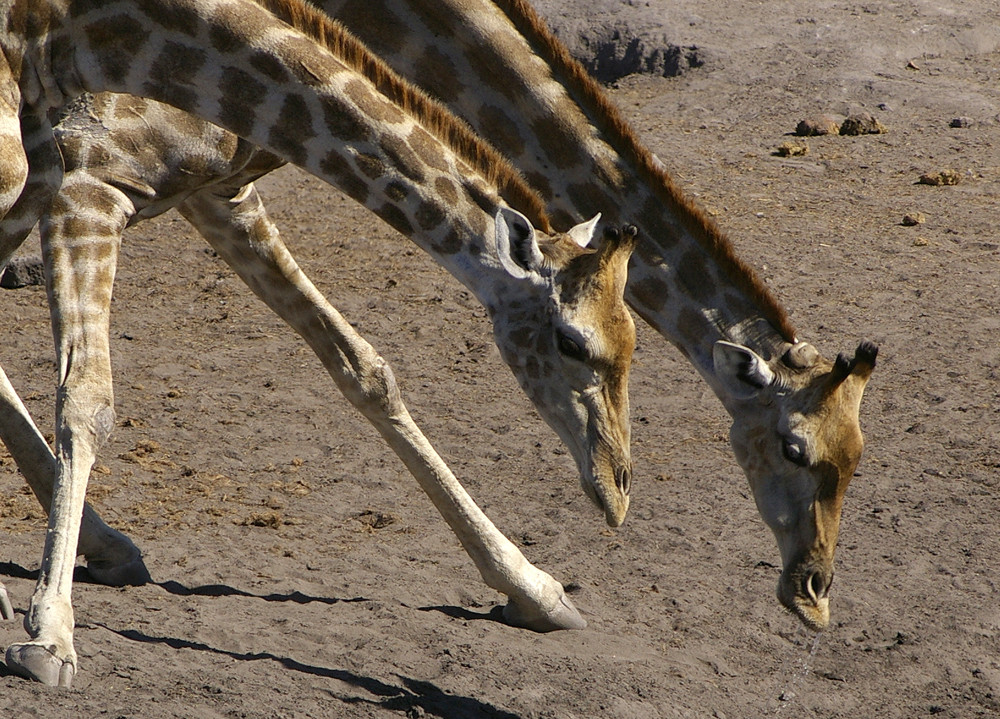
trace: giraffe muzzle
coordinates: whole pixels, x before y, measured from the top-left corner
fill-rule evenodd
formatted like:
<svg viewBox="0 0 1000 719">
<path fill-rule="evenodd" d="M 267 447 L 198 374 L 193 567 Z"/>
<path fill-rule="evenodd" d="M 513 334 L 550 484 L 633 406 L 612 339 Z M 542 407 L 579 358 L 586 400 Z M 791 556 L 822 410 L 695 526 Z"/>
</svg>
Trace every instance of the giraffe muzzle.
<svg viewBox="0 0 1000 719">
<path fill-rule="evenodd" d="M 829 592 L 833 578 L 833 571 L 820 566 L 800 566 L 784 572 L 779 580 L 777 593 L 779 601 L 800 619 L 805 626 L 814 631 L 823 631 L 829 624 Z"/>
</svg>

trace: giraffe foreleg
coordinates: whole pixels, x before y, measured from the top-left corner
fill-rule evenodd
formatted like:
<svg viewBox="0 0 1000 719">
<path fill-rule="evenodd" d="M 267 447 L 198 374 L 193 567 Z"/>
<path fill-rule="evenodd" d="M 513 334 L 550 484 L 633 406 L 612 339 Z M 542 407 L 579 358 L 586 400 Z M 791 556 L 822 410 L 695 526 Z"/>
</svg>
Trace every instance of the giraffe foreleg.
<svg viewBox="0 0 1000 719">
<path fill-rule="evenodd" d="M 390 367 L 308 280 L 280 239 L 252 184 L 237 192 L 205 191 L 191 197 L 177 208 L 194 224 L 219 254 L 260 298 L 308 342 L 348 400 L 372 423 L 407 467 L 461 542 L 488 585 L 510 598 L 504 614 L 509 623 L 539 631 L 585 627 L 586 623 L 566 596 L 561 584 L 546 573 L 534 567 L 477 506 L 417 426 L 407 411 Z"/>
<path fill-rule="evenodd" d="M 114 417 L 108 333 L 108 318 L 118 245 L 128 215 L 116 201 L 100 194 L 102 188 L 87 178 L 53 200 L 50 219 L 42 225 L 42 241 L 57 354 L 58 382 L 56 401 L 55 483 L 51 488 L 49 523 L 39 577 L 24 624 L 32 640 L 8 647 L 7 664 L 14 671 L 50 685 L 70 686 L 78 664 L 73 644 L 72 578 L 84 513 L 86 486 L 98 450 L 106 441 L 114 425 Z M 124 551 L 124 556 L 104 555 L 109 566 L 128 566 L 135 561 L 145 570 L 134 546 L 126 538 L 124 543 L 112 544 L 115 551 Z"/>
<path fill-rule="evenodd" d="M 62 160 L 49 124 L 32 116 L 21 117 L 21 125 L 29 166 L 29 174 L 22 194 L 0 224 L 0 267 L 20 245 L 50 204 L 63 180 Z M 45 511 L 49 511 L 57 466 L 55 457 L 0 366 L 0 436 Z M 142 584 L 149 581 L 149 576 L 137 547 L 124 535 L 106 524 L 95 510 L 85 504 L 78 550 L 87 558 L 89 570 L 95 581 L 114 586 Z M 58 305 L 65 297 L 58 293 L 53 301 Z"/>
</svg>

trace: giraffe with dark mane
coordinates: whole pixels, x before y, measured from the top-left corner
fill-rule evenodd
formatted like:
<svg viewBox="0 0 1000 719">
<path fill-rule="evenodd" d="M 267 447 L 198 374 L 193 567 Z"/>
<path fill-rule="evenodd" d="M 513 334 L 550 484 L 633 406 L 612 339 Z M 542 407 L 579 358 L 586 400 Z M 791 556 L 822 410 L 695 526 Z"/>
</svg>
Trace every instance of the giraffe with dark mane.
<svg viewBox="0 0 1000 719">
<path fill-rule="evenodd" d="M 48 120 L 85 92 L 116 91 L 167 103 L 236 134 L 216 137 L 232 172 L 207 192 L 195 193 L 181 209 L 209 228 L 224 219 L 242 223 L 243 240 L 253 231 L 257 247 L 219 245 L 253 288 L 272 287 L 271 304 L 313 347 L 344 394 L 376 427 L 448 521 L 488 584 L 509 596 L 508 621 L 541 630 L 582 625 L 560 584 L 533 566 L 488 522 L 411 420 L 389 367 L 302 275 L 267 221 L 249 179 L 276 166 L 276 156 L 304 167 L 352 196 L 422 247 L 472 291 L 487 309 L 501 354 L 541 414 L 567 443 L 581 472 L 581 482 L 612 524 L 621 523 L 627 509 L 630 480 L 627 380 L 635 328 L 622 298 L 635 232 L 613 230 L 595 238 L 597 217 L 560 234 L 552 231 L 541 201 L 504 159 L 441 106 L 404 81 L 320 13 L 296 0 L 286 0 L 284 15 L 310 34 L 283 23 L 258 3 L 245 0 L 17 0 L 3 10 L 0 113 L 0 201 L 7 255 L 19 232 L 42 216 L 45 242 L 57 346 L 57 417 L 53 472 L 35 488 L 50 514 L 41 571 L 24 623 L 31 640 L 7 648 L 8 667 L 49 684 L 69 685 L 77 670 L 70 589 L 80 533 L 104 524 L 84 506 L 85 489 L 95 455 L 114 425 L 107 317 L 118 237 L 133 214 L 118 187 L 98 186 L 59 161 L 62 155 Z M 97 548 L 96 564 L 113 578 L 119 561 L 141 574 L 141 560 L 112 532 L 80 538 L 80 547 Z M 17 446 L 21 440 L 45 470 L 42 447 L 28 420 L 3 437 Z M 181 172 L 217 176 L 212 159 L 194 155 L 181 162 Z M 147 198 L 158 190 L 141 177 L 127 190 Z M 63 148 L 72 149 L 73 132 L 62 134 Z M 3 394 L 13 403 L 8 383 L 2 383 Z"/>
<path fill-rule="evenodd" d="M 780 304 L 746 264 L 739 261 L 723 233 L 686 199 L 598 87 L 551 34 L 526 2 L 515 0 L 366 1 L 324 0 L 321 8 L 345 22 L 401 74 L 439 98 L 502 151 L 544 195 L 551 215 L 568 222 L 580 219 L 593 199 L 612 220 L 628 219 L 639 225 L 641 240 L 632 259 L 626 297 L 635 310 L 681 350 L 708 381 L 734 419 L 731 439 L 736 457 L 748 476 L 760 513 L 776 535 L 784 566 L 778 589 L 779 599 L 808 626 L 821 629 L 829 620 L 828 597 L 843 497 L 863 447 L 857 418 L 862 393 L 875 361 L 876 347 L 864 342 L 853 355 L 827 361 L 810 344 L 800 341 Z M 141 103 L 135 115 L 155 124 L 159 117 L 144 100 L 118 98 L 116 104 Z M 101 110 L 104 124 L 113 124 L 112 113 Z M 101 536 L 101 524 L 93 524 L 92 536 Z"/>
</svg>

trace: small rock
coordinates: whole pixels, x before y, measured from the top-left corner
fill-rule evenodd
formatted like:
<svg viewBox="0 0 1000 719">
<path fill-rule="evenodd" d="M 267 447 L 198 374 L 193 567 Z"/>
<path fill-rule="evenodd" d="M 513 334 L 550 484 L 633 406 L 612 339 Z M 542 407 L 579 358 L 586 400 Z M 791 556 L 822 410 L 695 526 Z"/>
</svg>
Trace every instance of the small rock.
<svg viewBox="0 0 1000 719">
<path fill-rule="evenodd" d="M 920 212 L 910 213 L 903 216 L 902 221 L 902 225 L 907 226 L 916 226 L 924 223 L 926 219 L 924 214 Z"/>
<path fill-rule="evenodd" d="M 819 136 L 831 134 L 837 134 L 839 130 L 839 124 L 836 118 L 830 115 L 825 114 L 810 118 L 804 119 L 799 122 L 796 127 L 795 134 L 799 136 Z"/>
<path fill-rule="evenodd" d="M 887 128 L 871 115 L 866 113 L 862 113 L 849 116 L 839 127 L 839 135 L 848 136 L 871 134 L 883 134 L 887 132 Z"/>
<path fill-rule="evenodd" d="M 920 70 L 919 66 L 915 61 L 911 60 L 906 64 L 906 69 L 916 70 Z"/>
<path fill-rule="evenodd" d="M 914 240 L 913 245 L 917 247 L 921 247 L 928 246 L 929 242 L 926 238 L 922 237 L 918 237 Z"/>
<path fill-rule="evenodd" d="M 961 175 L 957 170 L 947 169 L 936 172 L 922 174 L 919 178 L 918 183 L 935 186 L 950 185 L 957 185 L 961 179 Z"/>
<path fill-rule="evenodd" d="M 958 117 L 954 118 L 949 122 L 949 126 L 953 128 L 969 128 L 974 124 L 972 119 L 963 115 Z"/>
<path fill-rule="evenodd" d="M 266 528 L 277 529 L 282 525 L 282 518 L 280 514 L 275 512 L 260 513 L 254 512 L 239 523 L 243 526 L 264 527 Z"/>
<path fill-rule="evenodd" d="M 776 150 L 774 154 L 781 157 L 788 157 L 803 156 L 809 153 L 809 148 L 805 143 L 785 142 L 780 145 Z"/>
<path fill-rule="evenodd" d="M 21 257 L 12 259 L 0 274 L 0 287 L 7 289 L 17 289 L 22 287 L 44 285 L 44 271 L 41 257 Z"/>
</svg>

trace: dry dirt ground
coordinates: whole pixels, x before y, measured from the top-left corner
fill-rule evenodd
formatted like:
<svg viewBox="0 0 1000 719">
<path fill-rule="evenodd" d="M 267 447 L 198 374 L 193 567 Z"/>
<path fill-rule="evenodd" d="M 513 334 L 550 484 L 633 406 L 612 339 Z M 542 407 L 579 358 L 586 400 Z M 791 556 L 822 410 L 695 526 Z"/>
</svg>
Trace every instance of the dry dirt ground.
<svg viewBox="0 0 1000 719">
<path fill-rule="evenodd" d="M 635 487 L 630 518 L 621 530 L 609 531 L 578 488 L 571 460 L 521 395 L 497 356 L 483 312 L 465 290 L 392 232 L 326 186 L 290 169 L 261 183 L 285 238 L 320 287 L 392 363 L 417 420 L 487 512 L 534 562 L 568 585 L 590 624 L 585 631 L 536 635 L 496 621 L 498 602 L 399 463 L 342 399 L 304 344 L 263 308 L 176 214 L 146 223 L 127 233 L 114 305 L 113 343 L 119 423 L 95 470 L 91 499 L 105 517 L 141 544 L 155 583 L 119 590 L 81 581 L 74 592 L 81 671 L 71 691 L 52 690 L 0 674 L 0 703 L 10 715 L 59 717 L 335 717 L 556 718 L 997 716 L 1000 712 L 1000 531 L 1000 429 L 997 199 L 1000 174 L 1000 25 L 994 0 L 864 2 L 651 2 L 626 5 L 608 1 L 541 5 L 555 20 L 612 17 L 697 51 L 704 62 L 674 78 L 632 76 L 609 90 L 650 146 L 718 221 L 785 302 L 802 334 L 830 356 L 868 338 L 881 344 L 879 363 L 861 412 L 869 445 L 845 503 L 831 629 L 814 641 L 773 599 L 780 559 L 727 446 L 727 416 L 714 396 L 671 346 L 642 326 L 633 377 Z M 43 428 L 52 428 L 53 362 L 43 291 L 30 288 L 0 294 L 1 359 Z M 0 465 L 0 574 L 20 615 L 27 608 L 45 524 L 8 457 Z M 808 155 L 785 158 L 773 154 L 805 116 L 869 111 L 889 130 L 884 135 L 807 137 Z M 920 174 L 957 170 L 956 185 L 918 185 Z M 16 620 L 0 626 L 0 645 L 24 636 Z M 925 222 L 904 227 L 902 216 L 918 212 Z"/>
</svg>

